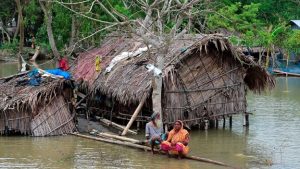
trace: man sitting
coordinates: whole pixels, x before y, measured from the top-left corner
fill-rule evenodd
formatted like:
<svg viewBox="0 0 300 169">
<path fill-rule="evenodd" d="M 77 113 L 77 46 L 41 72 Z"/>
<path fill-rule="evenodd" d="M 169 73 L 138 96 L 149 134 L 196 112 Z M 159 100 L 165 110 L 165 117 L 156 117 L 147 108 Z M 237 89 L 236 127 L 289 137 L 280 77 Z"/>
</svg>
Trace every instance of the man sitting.
<svg viewBox="0 0 300 169">
<path fill-rule="evenodd" d="M 160 114 L 156 113 L 153 113 L 151 116 L 150 120 L 151 121 L 146 124 L 146 132 L 145 134 L 147 141 L 151 147 L 152 153 L 154 153 L 154 147 L 155 145 L 159 145 L 165 138 L 163 137 L 166 137 L 164 133 L 163 135 L 163 129 L 162 124 L 160 118 Z"/>
</svg>

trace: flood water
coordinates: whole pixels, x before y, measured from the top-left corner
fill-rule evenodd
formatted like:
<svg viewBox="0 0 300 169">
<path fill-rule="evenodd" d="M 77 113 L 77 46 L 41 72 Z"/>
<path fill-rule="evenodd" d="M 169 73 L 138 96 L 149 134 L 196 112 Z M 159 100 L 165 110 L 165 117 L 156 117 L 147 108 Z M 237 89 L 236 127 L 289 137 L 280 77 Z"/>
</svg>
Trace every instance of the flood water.
<svg viewBox="0 0 300 169">
<path fill-rule="evenodd" d="M 247 129 L 242 126 L 242 116 L 233 116 L 233 129 L 229 129 L 227 123 L 225 130 L 221 127 L 218 129 L 211 129 L 207 131 L 191 131 L 190 154 L 226 163 L 236 167 L 256 169 L 293 169 L 300 168 L 300 160 L 299 156 L 300 148 L 300 92 L 299 88 L 300 84 L 300 78 L 292 78 L 278 77 L 276 89 L 269 93 L 258 95 L 248 94 L 248 110 L 254 114 L 250 116 L 250 127 Z M 201 162 L 186 160 L 179 160 L 160 155 L 154 155 L 138 150 L 76 137 L 74 136 L 58 136 L 56 137 L 42 137 L 38 138 L 28 137 L 0 137 L 0 168 L 103 168 L 107 169 L 128 168 L 136 169 L 139 168 L 155 168 L 190 169 L 194 168 L 209 169 L 222 169 L 223 167 Z M 3 73 L 12 66 L 0 63 L 0 75 L 7 75 L 16 72 Z M 143 138 L 143 133 L 136 137 Z"/>
</svg>

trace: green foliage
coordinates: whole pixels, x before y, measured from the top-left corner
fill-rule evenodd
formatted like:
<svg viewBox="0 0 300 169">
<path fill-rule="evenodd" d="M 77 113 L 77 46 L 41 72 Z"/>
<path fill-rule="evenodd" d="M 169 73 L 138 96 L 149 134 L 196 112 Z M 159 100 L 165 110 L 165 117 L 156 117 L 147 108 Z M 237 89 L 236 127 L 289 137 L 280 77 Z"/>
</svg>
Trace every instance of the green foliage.
<svg viewBox="0 0 300 169">
<path fill-rule="evenodd" d="M 13 16 L 15 8 L 15 2 L 12 0 L 1 0 L 0 3 L 0 18 L 4 23 L 5 24 L 11 20 Z"/>
<path fill-rule="evenodd" d="M 241 1 L 237 0 L 221 0 L 217 1 L 205 1 L 198 6 L 194 6 L 193 12 L 199 15 L 193 20 L 196 28 L 196 23 L 200 22 L 202 28 L 198 30 L 205 31 L 204 27 L 212 31 L 224 29 L 234 35 L 229 38 L 232 43 L 236 45 L 240 45 L 249 47 L 258 46 L 262 46 L 266 48 L 271 48 L 272 44 L 290 50 L 299 51 L 299 31 L 292 31 L 287 28 L 287 22 L 292 19 L 299 19 L 300 8 L 296 8 L 300 2 L 287 0 L 245 0 Z M 58 49 L 62 50 L 69 42 L 71 34 L 72 15 L 76 16 L 77 40 L 84 38 L 105 27 L 106 25 L 83 17 L 70 11 L 66 8 L 58 4 L 53 2 L 52 10 L 53 14 L 53 21 L 52 25 L 54 37 Z M 25 2 L 23 11 L 24 13 L 25 29 L 27 33 L 34 33 L 36 38 L 36 45 L 50 49 L 46 26 L 43 19 L 43 13 L 37 0 L 31 0 Z M 141 12 L 139 6 L 136 6 L 128 0 L 102 0 L 101 2 L 111 11 L 116 12 L 129 19 L 143 18 L 145 14 Z M 93 18 L 106 21 L 114 21 L 112 17 L 107 13 L 96 2 L 91 10 L 91 1 L 85 3 L 81 3 L 73 6 L 74 10 Z M 14 1 L 10 0 L 0 0 L 0 19 L 5 23 L 11 20 L 15 11 L 16 5 Z M 104 36 L 115 30 L 113 27 L 112 29 L 100 32 L 91 37 L 81 42 L 79 42 L 87 46 L 98 45 Z M 164 26 L 165 31 L 169 32 L 175 23 L 171 20 L 168 20 Z M 10 44 L 5 44 L 1 47 L 12 48 L 17 48 L 19 44 L 15 41 Z M 206 11 L 208 9 L 213 9 L 209 15 Z M 189 23 L 184 18 L 183 25 Z M 72 0 L 72 2 L 83 2 L 80 0 Z M 59 2 L 71 2 L 68 0 L 62 0 Z M 65 5 L 70 8 L 72 5 Z M 155 0 L 149 0 L 150 3 Z M 187 0 L 178 0 L 182 2 Z M 121 20 L 121 17 L 116 17 Z"/>
<path fill-rule="evenodd" d="M 8 49 L 14 51 L 18 51 L 19 45 L 19 40 L 17 39 L 13 39 L 12 42 L 8 43 L 10 42 L 7 42 L 3 43 L 1 47 L 0 48 L 1 49 Z"/>
<path fill-rule="evenodd" d="M 38 46 L 42 43 L 50 43 L 48 42 L 48 38 L 46 24 L 43 24 L 38 30 L 36 34 L 36 46 Z"/>
<path fill-rule="evenodd" d="M 237 36 L 233 35 L 229 37 L 229 41 L 234 45 L 239 46 L 241 42 L 241 39 Z"/>
<path fill-rule="evenodd" d="M 242 5 L 242 3 L 237 2 L 239 3 L 232 4 L 228 6 L 226 6 L 218 10 L 217 12 L 213 14 L 208 17 L 208 22 L 207 24 L 209 29 L 213 30 L 221 28 L 223 28 L 230 31 L 236 31 L 241 33 L 245 33 L 250 30 L 254 30 L 258 27 L 262 25 L 262 23 L 258 18 L 258 12 L 260 5 L 259 3 L 255 4 L 256 3 L 252 3 L 248 5 Z"/>
<path fill-rule="evenodd" d="M 40 21 L 42 14 L 41 16 L 42 12 L 41 9 L 39 7 L 37 0 L 30 0 L 32 1 L 28 1 L 30 2 L 24 6 L 24 10 L 23 10 L 25 13 L 24 22 L 26 27 L 30 27 L 39 26 L 37 25 L 36 25 L 38 21 L 39 19 Z"/>
<path fill-rule="evenodd" d="M 300 54 L 300 30 L 293 30 L 289 32 L 285 41 L 284 42 L 284 47 L 288 50 L 295 52 L 296 54 Z"/>
<path fill-rule="evenodd" d="M 70 36 L 71 28 L 71 21 L 72 23 L 71 16 L 71 12 L 65 10 L 65 8 L 59 5 L 55 4 L 54 4 L 52 8 L 53 8 L 53 21 L 52 26 L 54 37 L 58 49 L 62 49 L 64 46 L 64 44 L 67 44 L 69 40 Z"/>
</svg>

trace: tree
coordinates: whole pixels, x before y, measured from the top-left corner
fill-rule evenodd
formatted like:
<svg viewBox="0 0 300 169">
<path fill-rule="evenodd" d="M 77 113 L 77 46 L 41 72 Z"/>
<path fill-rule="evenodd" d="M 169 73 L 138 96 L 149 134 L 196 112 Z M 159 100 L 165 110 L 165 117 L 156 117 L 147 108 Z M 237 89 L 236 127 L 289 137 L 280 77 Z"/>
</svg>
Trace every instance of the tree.
<svg viewBox="0 0 300 169">
<path fill-rule="evenodd" d="M 194 15 L 201 12 L 195 7 L 201 3 L 204 4 L 208 2 L 204 0 L 150 0 L 138 0 L 130 1 L 132 0 L 116 1 L 109 0 L 103 1 L 95 0 L 90 3 L 89 11 L 93 11 L 94 8 L 100 8 L 102 13 L 106 13 L 105 18 L 90 16 L 86 15 L 81 12 L 72 11 L 79 15 L 94 21 L 100 25 L 105 25 L 105 27 L 80 40 L 83 40 L 105 30 L 111 29 L 113 27 L 117 28 L 122 26 L 122 30 L 127 29 L 123 32 L 127 32 L 143 39 L 144 44 L 149 47 L 150 45 L 156 52 L 157 56 L 155 66 L 162 71 L 164 69 L 165 57 L 170 49 L 170 44 L 192 30 L 193 26 L 192 26 Z M 156 75 L 153 79 L 153 91 L 152 95 L 153 111 L 158 113 L 162 116 L 161 94 L 162 90 L 162 75 Z M 121 12 L 124 8 L 130 11 L 138 11 L 139 15 L 144 17 L 135 17 L 127 15 Z M 66 6 L 67 4 L 60 1 L 53 1 L 71 10 L 71 8 Z"/>
<path fill-rule="evenodd" d="M 8 33 L 6 29 L 7 25 L 11 20 L 14 16 L 15 12 L 15 5 L 14 1 L 8 0 L 4 0 L 0 1 L 0 27 L 2 35 L 2 42 L 5 42 L 5 34 L 9 44 L 11 42 L 10 38 L 11 40 L 10 34 Z"/>
<path fill-rule="evenodd" d="M 17 29 L 15 35 L 16 37 L 18 30 L 20 35 L 19 44 L 19 53 L 22 53 L 23 52 L 24 40 L 25 36 L 24 38 L 24 27 L 23 12 L 23 6 L 20 0 L 15 0 L 18 12 L 18 24 Z"/>
<path fill-rule="evenodd" d="M 44 18 L 46 23 L 47 29 L 47 33 L 49 40 L 50 45 L 54 56 L 57 58 L 61 58 L 61 56 L 58 51 L 56 45 L 54 38 L 54 37 L 52 29 L 52 18 L 53 20 L 52 11 L 52 1 L 47 1 L 39 0 L 40 5 L 44 13 Z"/>
</svg>

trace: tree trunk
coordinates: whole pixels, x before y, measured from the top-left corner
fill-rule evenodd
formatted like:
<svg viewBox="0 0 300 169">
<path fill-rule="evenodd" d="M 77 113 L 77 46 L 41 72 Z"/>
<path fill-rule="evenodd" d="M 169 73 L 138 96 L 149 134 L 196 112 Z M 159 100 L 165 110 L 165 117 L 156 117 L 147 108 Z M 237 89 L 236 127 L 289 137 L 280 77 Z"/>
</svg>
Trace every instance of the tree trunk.
<svg viewBox="0 0 300 169">
<path fill-rule="evenodd" d="M 14 34 L 13 39 L 16 39 L 19 32 L 20 26 L 20 15 L 18 15 L 18 18 L 16 30 Z M 16 0 L 16 4 L 17 2 L 19 0 Z"/>
<path fill-rule="evenodd" d="M 154 75 L 152 86 L 153 88 L 152 97 L 153 111 L 160 114 L 161 120 L 162 122 L 165 117 L 163 117 L 162 108 L 162 77 L 161 75 L 157 76 Z M 168 48 L 166 48 L 159 51 L 158 50 L 159 54 L 156 61 L 156 66 L 161 70 L 163 70 L 165 60 L 164 56 L 165 57 L 168 51 Z"/>
<path fill-rule="evenodd" d="M 76 33 L 76 18 L 74 14 L 72 16 L 71 30 L 71 34 L 69 46 L 71 48 L 74 44 Z M 71 9 L 74 9 L 74 7 L 75 6 L 71 5 Z"/>
<path fill-rule="evenodd" d="M 17 6 L 18 14 L 18 18 L 19 30 L 20 34 L 19 47 L 19 52 L 21 53 L 23 52 L 24 38 L 24 24 L 22 12 L 22 6 L 20 0 L 15 0 Z"/>
<path fill-rule="evenodd" d="M 2 40 L 4 44 L 5 40 L 5 35 L 6 35 L 8 43 L 12 42 L 11 41 L 9 33 L 7 32 L 3 26 L 1 27 L 0 28 L 2 32 Z"/>
<path fill-rule="evenodd" d="M 53 34 L 52 27 L 52 17 L 51 2 L 45 2 L 45 5 L 43 1 L 39 0 L 40 5 L 44 13 L 45 20 L 47 28 L 47 32 L 50 45 L 54 56 L 58 58 L 59 60 L 61 57 L 57 49 Z"/>
</svg>

